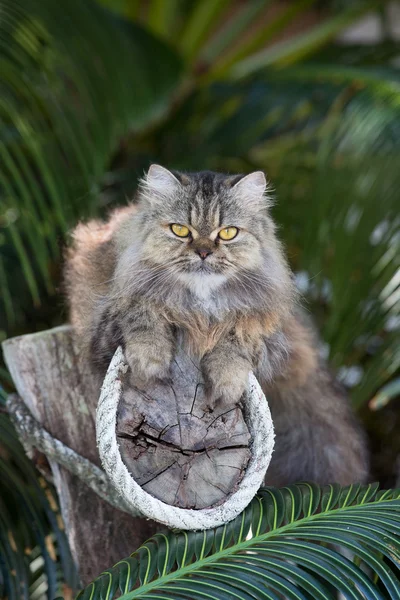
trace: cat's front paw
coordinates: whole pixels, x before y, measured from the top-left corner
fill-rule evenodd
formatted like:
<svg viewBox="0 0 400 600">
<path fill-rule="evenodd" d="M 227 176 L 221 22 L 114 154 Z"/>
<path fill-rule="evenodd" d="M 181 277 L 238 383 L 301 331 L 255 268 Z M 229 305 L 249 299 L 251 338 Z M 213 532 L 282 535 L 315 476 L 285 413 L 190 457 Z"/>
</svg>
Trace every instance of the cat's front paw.
<svg viewBox="0 0 400 600">
<path fill-rule="evenodd" d="M 145 343 L 136 341 L 126 344 L 124 354 L 127 362 L 131 370 L 131 375 L 134 381 L 139 387 L 143 387 L 150 383 L 159 380 L 168 380 L 170 376 L 170 369 L 172 358 L 172 350 L 167 345 L 163 348 L 160 344 L 154 343 Z"/>
<path fill-rule="evenodd" d="M 247 388 L 249 371 L 244 368 L 240 369 L 233 369 L 229 368 L 221 369 L 215 369 L 209 367 L 203 370 L 206 383 L 206 387 L 211 403 L 222 402 L 228 404 L 236 404 L 241 398 Z"/>
</svg>

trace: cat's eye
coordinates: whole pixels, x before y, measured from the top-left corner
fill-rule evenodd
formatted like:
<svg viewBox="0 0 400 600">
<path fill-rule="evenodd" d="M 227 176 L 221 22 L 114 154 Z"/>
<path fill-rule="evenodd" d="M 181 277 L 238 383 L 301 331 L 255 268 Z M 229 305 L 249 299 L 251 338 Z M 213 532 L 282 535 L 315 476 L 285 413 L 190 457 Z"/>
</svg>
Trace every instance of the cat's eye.
<svg viewBox="0 0 400 600">
<path fill-rule="evenodd" d="M 219 231 L 218 236 L 221 240 L 228 241 L 234 239 L 237 235 L 239 231 L 238 228 L 234 227 L 228 227 Z"/>
<path fill-rule="evenodd" d="M 179 237 L 184 238 L 188 237 L 190 232 L 189 228 L 183 225 L 174 223 L 170 225 L 171 230 L 175 235 Z"/>
</svg>

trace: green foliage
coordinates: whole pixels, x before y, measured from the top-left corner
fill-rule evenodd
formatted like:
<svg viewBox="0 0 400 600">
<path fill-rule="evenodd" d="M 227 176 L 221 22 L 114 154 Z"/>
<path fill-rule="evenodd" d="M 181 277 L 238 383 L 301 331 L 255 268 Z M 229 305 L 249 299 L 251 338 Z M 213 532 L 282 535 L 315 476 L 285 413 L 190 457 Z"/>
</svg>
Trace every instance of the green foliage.
<svg viewBox="0 0 400 600">
<path fill-rule="evenodd" d="M 53 2 L 36 0 L 13 1 L 3 0 L 0 43 L 1 54 L 0 153 L 1 160 L 0 181 L 0 281 L 5 292 L 2 302 L 7 319 L 11 324 L 22 319 L 24 304 L 28 302 L 24 287 L 20 298 L 21 283 L 13 278 L 15 267 L 19 264 L 34 305 L 39 305 L 42 294 L 54 289 L 54 263 L 59 261 L 59 240 L 78 219 L 96 213 L 101 203 L 100 183 L 114 152 L 126 131 L 138 131 L 164 113 L 180 75 L 181 68 L 179 58 L 164 45 L 138 26 L 113 18 L 94 3 L 75 0 L 61 6 Z"/>
<path fill-rule="evenodd" d="M 396 378 L 384 386 L 378 393 L 375 397 L 371 399 L 369 405 L 372 410 L 378 410 L 383 407 L 387 405 L 392 399 L 398 397 L 400 394 L 400 378 Z"/>
<path fill-rule="evenodd" d="M 223 527 L 203 532 L 171 532 L 154 536 L 129 557 L 119 562 L 79 593 L 77 600 L 110 600 L 117 597 L 126 600 L 137 598 L 199 599 L 204 597 L 222 600 L 278 599 L 283 597 L 292 600 L 333 600 L 337 589 L 347 598 L 380 600 L 399 597 L 400 540 L 400 490 L 378 491 L 378 485 L 341 487 L 332 485 L 321 488 L 313 484 L 304 483 L 280 489 L 262 488 L 256 497 L 241 515 Z"/>
<path fill-rule="evenodd" d="M 12 600 L 30 599 L 41 600 L 52 598 L 64 590 L 67 583 L 73 590 L 77 585 L 77 580 L 58 509 L 55 492 L 41 477 L 39 480 L 36 472 L 18 440 L 15 431 L 6 415 L 0 413 L 0 477 L 1 483 L 0 506 L 0 597 Z"/>
</svg>

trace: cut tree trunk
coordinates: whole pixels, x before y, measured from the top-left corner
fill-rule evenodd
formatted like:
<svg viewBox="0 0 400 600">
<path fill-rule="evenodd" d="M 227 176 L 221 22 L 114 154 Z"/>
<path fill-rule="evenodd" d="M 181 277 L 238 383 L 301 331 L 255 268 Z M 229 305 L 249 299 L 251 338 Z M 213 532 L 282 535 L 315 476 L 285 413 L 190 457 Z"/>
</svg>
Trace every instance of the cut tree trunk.
<svg viewBox="0 0 400 600">
<path fill-rule="evenodd" d="M 3 343 L 4 356 L 18 393 L 35 418 L 51 435 L 94 463 L 100 466 L 96 445 L 95 416 L 99 391 L 89 371 L 79 358 L 79 348 L 70 328 L 66 326 L 51 330 L 10 339 Z M 78 570 L 82 585 L 89 583 L 104 570 L 130 554 L 159 528 L 156 524 L 141 518 L 134 518 L 114 508 L 98 496 L 69 471 L 50 460 L 51 467 L 70 546 Z"/>
<path fill-rule="evenodd" d="M 237 490 L 250 458 L 250 434 L 239 406 L 219 404 L 211 408 L 208 403 L 199 366 L 179 351 L 172 367 L 171 383 L 150 385 L 145 391 L 136 388 L 129 370 L 122 378 L 123 391 L 118 407 L 116 434 L 122 459 L 134 479 L 145 491 L 167 504 L 185 509 L 200 509 L 218 506 Z M 69 327 L 65 326 L 48 331 L 7 340 L 3 345 L 5 358 L 19 395 L 36 420 L 54 437 L 96 465 L 100 464 L 96 445 L 95 416 L 99 393 L 99 385 L 80 356 L 78 343 Z M 92 580 L 103 570 L 131 553 L 161 526 L 142 518 L 133 518 L 109 505 L 66 469 L 49 459 L 71 548 L 83 585 Z"/>
<path fill-rule="evenodd" d="M 122 380 L 122 395 L 119 404 L 116 430 L 122 459 L 135 480 L 146 492 L 168 504 L 185 509 L 200 509 L 213 507 L 221 503 L 238 488 L 250 457 L 249 443 L 250 437 L 240 406 L 218 402 L 210 408 L 201 373 L 195 362 L 179 351 L 172 366 L 171 382 L 166 384 L 152 384 L 145 391 L 135 387 L 129 371 Z"/>
</svg>

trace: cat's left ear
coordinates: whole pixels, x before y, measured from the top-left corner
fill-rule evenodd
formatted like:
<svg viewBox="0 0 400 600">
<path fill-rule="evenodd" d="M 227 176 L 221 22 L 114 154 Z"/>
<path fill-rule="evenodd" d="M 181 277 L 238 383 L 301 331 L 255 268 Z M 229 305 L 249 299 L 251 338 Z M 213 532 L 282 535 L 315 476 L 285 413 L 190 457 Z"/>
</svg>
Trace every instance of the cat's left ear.
<svg viewBox="0 0 400 600">
<path fill-rule="evenodd" d="M 243 177 L 233 186 L 232 190 L 239 196 L 246 201 L 259 205 L 261 204 L 268 205 L 268 198 L 266 194 L 267 190 L 267 181 L 265 175 L 262 171 L 256 171 Z"/>
<path fill-rule="evenodd" d="M 143 180 L 141 181 L 142 192 L 146 199 L 150 201 L 159 201 L 172 196 L 175 191 L 181 186 L 181 183 L 173 173 L 167 169 L 157 164 L 152 164 Z"/>
</svg>

